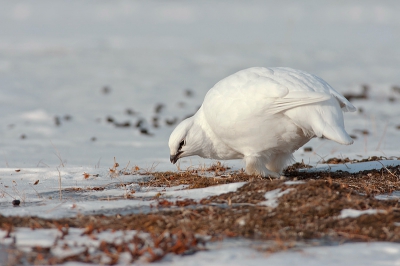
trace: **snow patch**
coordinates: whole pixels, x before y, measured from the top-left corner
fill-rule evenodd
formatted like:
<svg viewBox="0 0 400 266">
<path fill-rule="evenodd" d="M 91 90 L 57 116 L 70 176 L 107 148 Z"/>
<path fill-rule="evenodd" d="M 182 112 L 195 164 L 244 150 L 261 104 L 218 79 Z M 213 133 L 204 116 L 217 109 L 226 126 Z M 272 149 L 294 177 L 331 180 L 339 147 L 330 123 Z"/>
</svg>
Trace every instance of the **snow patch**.
<svg viewBox="0 0 400 266">
<path fill-rule="evenodd" d="M 347 209 L 343 209 L 338 217 L 339 219 L 350 218 L 356 218 L 362 215 L 363 215 L 367 214 L 372 215 L 376 214 L 381 213 L 385 214 L 387 212 L 384 210 L 379 210 L 373 209 L 363 210 Z"/>
<path fill-rule="evenodd" d="M 321 165 L 314 168 L 306 169 L 302 169 L 299 171 L 308 172 L 319 172 L 324 171 L 333 172 L 340 171 L 352 173 L 356 173 L 362 171 L 370 170 L 375 169 L 379 170 L 385 167 L 392 166 L 396 166 L 400 165 L 400 160 L 381 160 L 377 161 L 363 162 L 355 163 L 335 164 L 331 164 Z"/>
<path fill-rule="evenodd" d="M 21 118 L 26 120 L 35 121 L 49 121 L 53 118 L 47 112 L 41 109 L 36 109 L 38 110 L 35 110 L 21 114 Z"/>
<path fill-rule="evenodd" d="M 395 191 L 389 194 L 384 194 L 376 195 L 375 198 L 381 200 L 400 200 L 400 191 Z"/>
<path fill-rule="evenodd" d="M 266 200 L 266 201 L 261 202 L 258 204 L 265 206 L 273 208 L 276 208 L 278 205 L 278 201 L 279 197 L 288 193 L 294 190 L 293 188 L 287 189 L 283 191 L 282 192 L 280 188 L 274 190 L 266 192 L 264 196 Z"/>
<path fill-rule="evenodd" d="M 151 264 L 157 266 L 167 265 L 182 266 L 215 266 L 248 265 L 252 266 L 271 265 L 287 266 L 298 265 L 304 265 L 315 266 L 319 265 L 330 266 L 345 265 L 343 266 L 362 265 L 400 265 L 400 245 L 397 243 L 378 242 L 370 243 L 347 243 L 342 245 L 330 246 L 307 247 L 299 250 L 273 253 L 273 254 L 261 252 L 249 247 L 250 246 L 243 240 L 234 245 L 224 245 L 218 242 L 206 252 L 198 252 L 190 256 L 168 256 L 161 261 Z"/>
<path fill-rule="evenodd" d="M 287 181 L 283 183 L 286 185 L 293 185 L 304 184 L 307 182 L 300 180 L 296 181 Z"/>
</svg>

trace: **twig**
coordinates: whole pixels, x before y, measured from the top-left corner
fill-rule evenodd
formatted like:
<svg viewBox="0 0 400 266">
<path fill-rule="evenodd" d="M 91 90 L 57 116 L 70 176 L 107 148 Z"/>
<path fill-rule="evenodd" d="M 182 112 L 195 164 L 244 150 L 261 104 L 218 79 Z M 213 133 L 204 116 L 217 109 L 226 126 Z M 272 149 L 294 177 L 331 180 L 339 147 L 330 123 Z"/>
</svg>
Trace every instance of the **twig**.
<svg viewBox="0 0 400 266">
<path fill-rule="evenodd" d="M 101 157 L 100 157 L 97 163 L 97 165 L 95 165 L 95 168 L 100 168 L 100 165 Z"/>
<path fill-rule="evenodd" d="M 130 164 L 130 160 L 126 166 L 122 171 L 123 175 L 126 171 L 126 170 Z"/>
<path fill-rule="evenodd" d="M 388 171 L 388 173 L 395 177 L 395 178 L 399 179 L 399 177 L 392 173 L 382 162 L 378 161 L 376 162 L 378 162 L 382 165 L 384 169 Z"/>
<path fill-rule="evenodd" d="M 13 181 L 12 191 L 13 189 L 14 193 L 18 195 L 23 202 L 25 202 L 26 195 L 20 192 L 16 186 L 17 186 L 16 180 L 15 182 L 13 179 L 12 183 Z"/>
<path fill-rule="evenodd" d="M 4 156 L 6 167 L 9 168 L 9 166 L 5 152 L 4 151 Z"/>
<path fill-rule="evenodd" d="M 151 166 L 152 167 L 150 167 L 145 170 L 145 174 L 149 174 L 153 173 L 155 169 L 159 164 L 160 163 L 155 163 L 153 162 Z"/>
<path fill-rule="evenodd" d="M 42 163 L 43 159 L 42 159 L 38 162 L 37 166 L 38 168 L 40 164 L 42 164 L 49 168 L 50 168 L 50 166 L 46 164 L 43 162 Z"/>
<path fill-rule="evenodd" d="M 175 164 L 177 168 L 178 171 L 181 171 L 180 166 L 180 161 L 177 161 L 179 162 L 175 162 L 177 163 Z"/>
<path fill-rule="evenodd" d="M 40 194 L 38 192 L 33 186 L 32 184 L 29 184 L 36 193 L 38 197 L 38 198 L 42 198 Z"/>
<path fill-rule="evenodd" d="M 61 206 L 61 205 L 65 203 L 66 202 L 61 202 L 61 203 L 54 207 L 46 211 L 46 213 L 49 213 Z"/>
<path fill-rule="evenodd" d="M 55 155 L 57 156 L 61 163 L 60 165 L 63 167 L 64 167 L 64 164 L 60 154 L 58 150 L 52 142 L 50 139 L 50 141 L 51 143 L 56 152 Z"/>
<path fill-rule="evenodd" d="M 62 200 L 62 196 L 61 183 L 61 174 L 58 167 L 57 166 L 57 170 L 59 174 L 59 194 L 60 202 Z"/>
<path fill-rule="evenodd" d="M 388 124 L 388 122 L 386 122 L 382 135 L 379 141 L 378 145 L 376 149 L 376 151 L 379 151 L 380 149 L 381 144 L 383 140 L 386 135 L 387 128 Z"/>
<path fill-rule="evenodd" d="M 315 168 L 319 165 L 317 164 L 320 164 L 321 160 L 323 161 L 322 164 L 324 164 L 325 160 L 325 158 L 329 155 L 326 155 L 323 157 L 316 153 L 315 154 L 321 158 L 316 164 L 314 168 Z M 331 170 L 331 166 L 328 164 L 327 164 L 329 168 L 329 172 Z"/>
<path fill-rule="evenodd" d="M 367 135 L 364 135 L 364 151 L 366 155 L 368 152 L 368 139 Z"/>
<path fill-rule="evenodd" d="M 1 192 L 6 194 L 12 198 L 15 199 L 17 198 L 14 197 L 10 194 L 4 190 L 1 190 Z M 3 186 L 4 188 L 4 185 Z"/>
<path fill-rule="evenodd" d="M 345 165 L 347 169 L 350 169 L 350 166 L 349 168 L 345 162 L 343 164 Z M 344 162 L 344 158 L 342 154 L 340 153 L 341 158 Z"/>
<path fill-rule="evenodd" d="M 376 120 L 374 115 L 371 115 L 370 120 L 371 118 L 372 129 L 373 127 L 374 137 L 378 136 L 377 135 L 377 131 Z"/>
</svg>

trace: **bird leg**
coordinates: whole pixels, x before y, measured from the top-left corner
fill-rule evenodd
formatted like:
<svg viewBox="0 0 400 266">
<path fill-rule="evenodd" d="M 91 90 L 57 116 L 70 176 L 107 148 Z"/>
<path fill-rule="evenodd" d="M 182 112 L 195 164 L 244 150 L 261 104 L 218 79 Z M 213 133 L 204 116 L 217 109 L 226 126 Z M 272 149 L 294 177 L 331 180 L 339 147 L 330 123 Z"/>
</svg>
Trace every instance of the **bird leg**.
<svg viewBox="0 0 400 266">
<path fill-rule="evenodd" d="M 263 161 L 261 157 L 253 156 L 247 156 L 244 158 L 246 165 L 246 173 L 252 175 L 260 175 L 264 177 L 267 177 L 280 178 L 280 174 L 277 173 L 269 170 L 265 167 L 265 163 Z"/>
<path fill-rule="evenodd" d="M 265 165 L 267 169 L 269 169 L 274 172 L 281 173 L 282 173 L 282 170 L 291 163 L 295 162 L 294 158 L 292 154 L 293 153 L 279 153 L 281 154 L 276 154 L 272 155 L 270 160 Z"/>
</svg>

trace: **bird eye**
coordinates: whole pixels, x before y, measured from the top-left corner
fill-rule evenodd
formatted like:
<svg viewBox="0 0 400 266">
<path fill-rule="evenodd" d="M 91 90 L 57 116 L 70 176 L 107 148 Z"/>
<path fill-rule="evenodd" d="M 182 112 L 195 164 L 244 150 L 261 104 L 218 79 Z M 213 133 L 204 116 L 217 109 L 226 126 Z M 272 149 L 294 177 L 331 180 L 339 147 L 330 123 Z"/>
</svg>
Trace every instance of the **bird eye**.
<svg viewBox="0 0 400 266">
<path fill-rule="evenodd" d="M 179 143 L 179 149 L 177 150 L 180 150 L 185 144 L 185 140 L 184 139 L 180 141 L 182 142 Z"/>
</svg>

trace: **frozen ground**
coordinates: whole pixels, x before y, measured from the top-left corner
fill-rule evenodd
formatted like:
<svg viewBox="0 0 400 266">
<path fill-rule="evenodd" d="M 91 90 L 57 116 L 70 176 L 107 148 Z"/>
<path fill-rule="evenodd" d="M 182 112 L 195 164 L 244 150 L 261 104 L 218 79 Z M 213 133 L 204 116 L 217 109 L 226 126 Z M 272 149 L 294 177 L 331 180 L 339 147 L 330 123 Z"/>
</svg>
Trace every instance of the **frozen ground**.
<svg viewBox="0 0 400 266">
<path fill-rule="evenodd" d="M 352 101 L 360 111 L 345 115 L 347 131 L 357 138 L 351 147 L 316 139 L 304 146 L 313 148 L 310 153 L 300 149 L 295 155 L 296 159 L 320 169 L 322 160 L 333 157 L 359 159 L 375 155 L 393 159 L 400 157 L 400 90 L 392 88 L 400 85 L 400 18 L 397 13 L 400 5 L 397 1 L 349 1 L 345 2 L 285 1 L 174 1 L 163 3 L 156 1 L 79 1 L 48 1 L 1 1 L 0 18 L 0 184 L 0 215 L 38 215 L 51 218 L 93 213 L 120 214 L 147 211 L 152 200 L 133 201 L 126 199 L 126 191 L 117 184 L 138 180 L 144 176 L 132 175 L 111 179 L 108 172 L 116 158 L 122 168 L 127 165 L 150 171 L 177 170 L 176 166 L 169 163 L 168 137 L 174 126 L 166 125 L 166 119 L 179 121 L 197 110 L 206 92 L 220 79 L 238 70 L 253 66 L 288 66 L 305 70 L 321 77 L 342 93 L 360 93 L 364 84 L 370 87 L 367 99 L 356 99 Z M 363 250 L 369 250 L 373 254 L 399 254 L 399 245 L 384 243 L 306 249 L 303 253 L 280 253 L 266 257 L 243 245 L 194 255 L 199 265 L 210 264 L 210 260 L 218 257 L 225 265 L 237 260 L 234 254 L 243 253 L 243 262 L 250 265 L 273 264 L 285 265 L 296 259 L 305 264 L 342 264 L 353 259 L 361 265 L 368 265 Z M 353 166 L 332 166 L 331 170 L 357 171 L 382 167 L 381 163 L 373 162 Z M 181 161 L 180 169 L 208 165 L 212 162 L 195 157 Z M 400 264 L 396 255 L 372 256 L 376 263 Z M 225 192 L 236 187 L 222 187 L 214 191 L 204 189 L 190 195 L 200 197 Z M 101 193 L 79 192 L 68 188 L 106 187 Z M 164 193 L 169 198 L 186 197 L 180 187 Z M 136 192 L 150 198 L 161 191 L 150 189 Z M 117 127 L 106 119 L 112 118 L 119 123 L 129 122 L 130 127 Z M 14 197 L 24 201 L 21 207 L 13 208 L 10 202 Z M 237 170 L 244 166 L 239 160 L 225 163 Z M 192 257 L 172 259 L 173 263 L 185 265 Z M 134 126 L 142 119 L 141 129 L 150 132 L 151 136 L 143 134 Z M 60 180 L 63 191 L 61 201 L 59 193 Z M 98 175 L 84 179 L 84 173 Z M 345 253 L 349 246 L 352 253 Z M 158 126 L 154 127 L 154 117 Z"/>
</svg>

